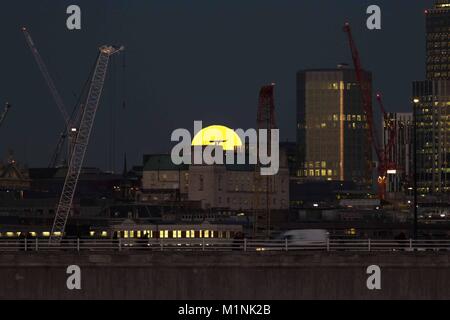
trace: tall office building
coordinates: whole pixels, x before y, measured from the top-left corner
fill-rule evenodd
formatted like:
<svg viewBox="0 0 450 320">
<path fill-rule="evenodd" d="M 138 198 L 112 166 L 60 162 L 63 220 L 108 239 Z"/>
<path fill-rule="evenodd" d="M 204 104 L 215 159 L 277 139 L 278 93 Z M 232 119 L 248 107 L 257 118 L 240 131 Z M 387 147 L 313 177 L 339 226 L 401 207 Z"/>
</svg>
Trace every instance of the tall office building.
<svg viewBox="0 0 450 320">
<path fill-rule="evenodd" d="M 427 80 L 444 79 L 450 79 L 450 0 L 438 0 L 433 9 L 426 10 L 426 27 L 427 37 L 426 41 L 427 63 Z"/>
<path fill-rule="evenodd" d="M 368 139 L 368 127 L 366 117 L 364 113 L 360 88 L 356 80 L 355 71 L 344 66 L 340 66 L 336 69 L 308 70 L 298 72 L 297 77 L 297 136 L 299 169 L 297 173 L 299 177 L 315 180 L 352 181 L 365 186 L 371 185 L 372 175 L 372 149 Z M 371 87 L 371 73 L 364 72 L 367 83 Z"/>
<path fill-rule="evenodd" d="M 433 9 L 426 10 L 427 42 L 427 80 L 413 82 L 413 96 L 417 127 L 417 169 L 418 191 L 424 194 L 441 194 L 450 192 L 450 62 L 449 58 L 450 30 L 450 0 L 438 0 Z"/>
<path fill-rule="evenodd" d="M 388 162 L 395 164 L 395 174 L 391 172 L 388 172 L 386 184 L 386 190 L 388 197 L 395 197 L 398 195 L 403 195 L 411 185 L 413 152 L 413 113 L 387 113 L 387 119 L 383 119 L 382 141 L 383 141 L 384 150 L 390 149 L 387 155 Z M 394 143 L 389 148 L 390 139 L 393 138 Z M 394 131 L 395 136 L 390 135 Z"/>
</svg>

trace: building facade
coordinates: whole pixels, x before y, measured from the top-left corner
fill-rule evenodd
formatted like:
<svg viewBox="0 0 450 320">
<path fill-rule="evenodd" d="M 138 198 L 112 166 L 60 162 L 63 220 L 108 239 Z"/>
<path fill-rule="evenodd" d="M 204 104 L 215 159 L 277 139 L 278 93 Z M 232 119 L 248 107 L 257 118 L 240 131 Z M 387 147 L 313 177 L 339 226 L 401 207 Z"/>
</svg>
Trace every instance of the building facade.
<svg viewBox="0 0 450 320">
<path fill-rule="evenodd" d="M 412 94 L 416 113 L 417 163 L 417 171 L 418 191 L 423 194 L 432 194 L 439 195 L 450 192 L 450 62 L 449 58 L 450 30 L 450 0 L 437 0 L 434 8 L 426 11 L 426 31 L 427 59 L 426 63 L 427 73 L 427 81 L 414 81 Z"/>
<path fill-rule="evenodd" d="M 429 80 L 427 81 L 418 81 L 413 83 L 413 97 L 418 102 L 413 105 L 416 110 L 417 163 L 417 169 L 418 191 L 423 194 L 436 194 L 450 192 L 450 81 L 446 80 Z"/>
<path fill-rule="evenodd" d="M 388 172 L 386 184 L 386 191 L 389 197 L 400 195 L 404 194 L 411 185 L 412 179 L 413 131 L 413 113 L 387 113 L 387 118 L 383 120 L 382 129 L 382 139 L 384 147 L 386 151 L 390 142 L 391 129 L 395 133 L 393 144 L 387 156 L 389 162 L 395 164 L 395 173 L 390 173 Z"/>
<path fill-rule="evenodd" d="M 426 11 L 426 29 L 427 35 L 426 42 L 427 64 L 426 63 L 427 79 L 430 80 L 435 80 L 450 79 L 450 0 L 437 0 L 434 8 Z"/>
<path fill-rule="evenodd" d="M 298 72 L 297 77 L 297 135 L 299 168 L 297 175 L 304 178 L 315 180 L 344 181 L 352 181 L 364 186 L 370 186 L 372 182 L 372 148 L 369 142 L 369 136 L 367 120 L 364 111 L 360 87 L 357 83 L 355 71 L 344 66 L 337 69 L 317 70 L 307 70 Z M 363 74 L 367 83 L 371 87 L 371 73 L 365 71 Z"/>
<path fill-rule="evenodd" d="M 146 157 L 147 162 L 144 167 L 140 200 L 145 201 L 175 201 L 196 202 L 204 209 L 221 209 L 235 211 L 251 211 L 257 209 L 265 209 L 268 203 L 266 195 L 268 195 L 270 209 L 277 210 L 287 210 L 289 206 L 289 172 L 285 155 L 280 160 L 280 168 L 278 174 L 273 177 L 268 193 L 266 184 L 257 184 L 257 177 L 260 173 L 256 169 L 254 165 L 174 165 L 171 161 L 170 155 L 155 155 Z"/>
</svg>

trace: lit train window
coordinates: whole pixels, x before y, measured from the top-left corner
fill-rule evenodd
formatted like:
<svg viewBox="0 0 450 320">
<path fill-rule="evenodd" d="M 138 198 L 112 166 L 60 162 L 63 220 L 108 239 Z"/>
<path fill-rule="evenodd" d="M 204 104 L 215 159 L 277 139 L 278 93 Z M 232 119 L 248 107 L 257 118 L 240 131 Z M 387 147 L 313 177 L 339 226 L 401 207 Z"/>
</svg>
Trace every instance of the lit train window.
<svg viewBox="0 0 450 320">
<path fill-rule="evenodd" d="M 160 230 L 160 238 L 169 238 L 169 231 L 167 230 Z"/>
<path fill-rule="evenodd" d="M 141 238 L 141 231 L 137 231 L 137 237 L 140 238 Z"/>
<path fill-rule="evenodd" d="M 134 238 L 134 234 L 135 235 L 134 231 L 129 231 L 129 236 L 130 238 Z"/>
<path fill-rule="evenodd" d="M 211 231 L 211 238 L 214 238 L 214 231 Z"/>
<path fill-rule="evenodd" d="M 129 233 L 126 229 L 124 232 L 124 238 L 128 238 L 129 237 Z"/>
<path fill-rule="evenodd" d="M 92 238 L 95 234 L 95 231 L 90 231 L 89 233 Z"/>
<path fill-rule="evenodd" d="M 107 237 L 107 232 L 105 231 L 104 230 L 101 234 L 102 237 Z"/>
<path fill-rule="evenodd" d="M 199 233 L 199 238 L 202 238 L 203 236 L 203 230 L 200 230 Z"/>
<path fill-rule="evenodd" d="M 50 232 L 42 232 L 42 235 L 45 237 L 49 237 L 50 236 Z"/>
<path fill-rule="evenodd" d="M 173 230 L 172 233 L 172 238 L 177 238 L 177 234 L 176 230 Z"/>
<path fill-rule="evenodd" d="M 143 235 L 144 237 L 153 238 L 153 231 L 149 230 L 145 230 L 144 232 L 143 230 Z"/>
<path fill-rule="evenodd" d="M 224 232 L 220 231 L 219 230 L 218 235 L 219 238 L 223 238 L 223 233 Z"/>
<path fill-rule="evenodd" d="M 204 232 L 204 236 L 205 238 L 209 238 L 209 230 L 205 230 Z"/>
<path fill-rule="evenodd" d="M 9 237 L 13 237 L 14 235 L 14 233 L 12 232 L 6 232 L 6 236 Z"/>
</svg>

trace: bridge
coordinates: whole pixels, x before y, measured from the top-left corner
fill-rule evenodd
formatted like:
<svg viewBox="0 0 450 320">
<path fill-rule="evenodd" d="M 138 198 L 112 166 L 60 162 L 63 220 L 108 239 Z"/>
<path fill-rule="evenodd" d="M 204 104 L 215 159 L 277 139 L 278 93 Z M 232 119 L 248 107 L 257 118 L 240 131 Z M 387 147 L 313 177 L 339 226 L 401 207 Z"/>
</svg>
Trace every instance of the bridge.
<svg viewBox="0 0 450 320">
<path fill-rule="evenodd" d="M 231 251 L 252 252 L 264 252 L 268 251 L 283 252 L 303 252 L 307 251 L 326 252 L 385 252 L 446 251 L 450 252 L 450 240 L 388 240 L 356 239 L 352 240 L 328 239 L 324 241 L 291 241 L 287 239 L 262 240 L 254 239 L 218 239 L 214 238 L 190 239 L 186 238 L 174 239 L 142 239 L 138 238 L 118 239 L 107 239 L 83 238 L 63 239 L 59 244 L 51 243 L 49 239 L 35 238 L 29 239 L 25 238 L 21 239 L 0 239 L 0 252 L 13 252 L 17 251 L 32 252 L 68 251 L 85 252 L 103 251 L 112 252 L 122 252 L 139 251 L 143 252 L 162 251 L 191 252 L 202 251 L 227 252 Z"/>
</svg>

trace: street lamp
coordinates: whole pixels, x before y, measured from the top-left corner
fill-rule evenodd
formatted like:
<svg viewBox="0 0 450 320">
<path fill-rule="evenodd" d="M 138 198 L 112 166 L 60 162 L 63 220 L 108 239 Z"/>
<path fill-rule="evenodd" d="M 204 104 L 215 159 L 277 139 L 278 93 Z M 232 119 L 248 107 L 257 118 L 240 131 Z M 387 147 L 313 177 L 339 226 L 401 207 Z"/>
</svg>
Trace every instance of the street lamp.
<svg viewBox="0 0 450 320">
<path fill-rule="evenodd" d="M 413 210 L 414 215 L 413 230 L 413 236 L 414 240 L 417 240 L 418 230 L 418 217 L 417 184 L 417 118 L 416 120 L 417 114 L 417 107 L 420 102 L 420 98 L 414 98 L 413 101 L 413 192 L 414 198 L 413 205 L 414 209 Z"/>
</svg>

